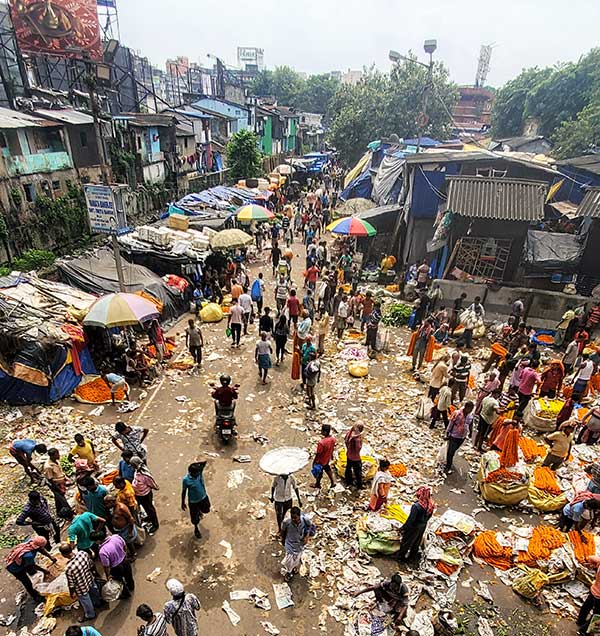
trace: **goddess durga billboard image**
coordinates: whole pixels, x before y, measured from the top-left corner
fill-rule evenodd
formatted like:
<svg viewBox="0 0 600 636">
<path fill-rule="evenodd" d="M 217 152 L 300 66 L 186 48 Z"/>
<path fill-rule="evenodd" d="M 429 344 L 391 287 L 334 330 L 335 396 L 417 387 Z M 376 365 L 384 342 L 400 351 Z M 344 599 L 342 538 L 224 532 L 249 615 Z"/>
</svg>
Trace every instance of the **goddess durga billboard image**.
<svg viewBox="0 0 600 636">
<path fill-rule="evenodd" d="M 102 50 L 96 0 L 9 0 L 12 20 L 18 44 L 23 52 L 35 54 L 43 54 L 61 57 L 87 58 L 99 61 L 102 57 Z"/>
</svg>

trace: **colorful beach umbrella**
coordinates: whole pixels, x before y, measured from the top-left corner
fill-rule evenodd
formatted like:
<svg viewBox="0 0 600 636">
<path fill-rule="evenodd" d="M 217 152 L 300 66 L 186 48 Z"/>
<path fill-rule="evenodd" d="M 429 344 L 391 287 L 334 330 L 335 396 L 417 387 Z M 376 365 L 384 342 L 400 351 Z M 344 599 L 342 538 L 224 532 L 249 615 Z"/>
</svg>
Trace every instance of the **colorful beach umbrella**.
<svg viewBox="0 0 600 636">
<path fill-rule="evenodd" d="M 119 326 L 132 325 L 159 317 L 158 309 L 152 302 L 136 294 L 124 293 L 111 293 L 97 299 L 90 307 L 88 312 L 83 321 L 84 325 L 89 325 L 109 328 Z"/>
<path fill-rule="evenodd" d="M 351 216 L 349 217 L 343 217 L 334 221 L 328 225 L 326 229 L 336 234 L 354 236 L 374 236 L 377 232 L 375 228 L 368 222 L 356 217 Z"/>
<path fill-rule="evenodd" d="M 238 221 L 242 221 L 249 222 L 254 220 L 257 221 L 267 221 L 273 219 L 275 215 L 268 209 L 262 206 L 252 204 L 250 205 L 245 205 L 239 208 L 236 215 Z"/>
</svg>

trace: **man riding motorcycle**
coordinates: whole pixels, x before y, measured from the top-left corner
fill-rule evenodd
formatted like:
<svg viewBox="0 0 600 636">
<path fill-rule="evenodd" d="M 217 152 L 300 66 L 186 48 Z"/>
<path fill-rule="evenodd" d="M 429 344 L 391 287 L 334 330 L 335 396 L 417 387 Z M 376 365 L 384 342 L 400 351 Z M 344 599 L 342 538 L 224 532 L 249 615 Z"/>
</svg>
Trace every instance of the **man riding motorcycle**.
<svg viewBox="0 0 600 636">
<path fill-rule="evenodd" d="M 234 415 L 239 385 L 231 386 L 231 376 L 223 374 L 219 378 L 221 386 L 214 389 L 212 395 L 215 404 L 216 420 L 216 425 L 223 438 L 222 424 L 225 419 L 232 422 L 231 432 L 236 436 L 235 428 L 236 424 Z"/>
</svg>

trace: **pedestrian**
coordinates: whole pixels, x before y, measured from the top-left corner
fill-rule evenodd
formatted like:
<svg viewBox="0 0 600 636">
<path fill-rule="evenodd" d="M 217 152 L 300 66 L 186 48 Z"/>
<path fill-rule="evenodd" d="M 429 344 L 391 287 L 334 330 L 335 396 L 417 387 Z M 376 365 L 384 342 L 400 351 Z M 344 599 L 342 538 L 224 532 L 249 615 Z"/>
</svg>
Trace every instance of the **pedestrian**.
<svg viewBox="0 0 600 636">
<path fill-rule="evenodd" d="M 56 513 L 59 518 L 68 518 L 72 517 L 73 512 L 65 496 L 69 483 L 60 463 L 60 455 L 58 449 L 52 448 L 48 450 L 48 458 L 44 466 L 43 474 L 46 479 L 53 494 L 56 509 Z"/>
<path fill-rule="evenodd" d="M 300 303 L 295 289 L 291 289 L 286 304 L 287 310 L 288 310 L 290 326 L 291 326 L 292 322 L 297 330 L 298 318 L 300 314 Z"/>
<path fill-rule="evenodd" d="M 589 382 L 593 374 L 594 368 L 594 363 L 589 358 L 589 354 L 583 352 L 582 357 L 582 361 L 575 376 L 572 394 L 574 400 L 579 401 L 587 392 Z"/>
<path fill-rule="evenodd" d="M 45 538 L 49 550 L 51 547 L 50 537 L 53 536 L 55 543 L 59 543 L 61 539 L 60 534 L 60 528 L 57 522 L 51 513 L 47 501 L 39 491 L 33 490 L 28 493 L 28 500 L 15 522 L 17 526 L 22 527 L 30 525 L 36 534 Z"/>
<path fill-rule="evenodd" d="M 389 492 L 394 479 L 389 472 L 390 463 L 387 459 L 379 459 L 379 467 L 372 481 L 370 501 L 367 508 L 372 511 L 378 511 L 387 507 Z"/>
<path fill-rule="evenodd" d="M 592 616 L 600 614 L 600 558 L 595 556 L 589 556 L 587 559 L 587 564 L 596 568 L 595 577 L 588 594 L 580 609 L 576 623 L 578 628 L 578 636 L 585 636 L 588 632 L 588 627 L 591 620 L 590 613 Z"/>
<path fill-rule="evenodd" d="M 520 324 L 524 318 L 524 303 L 521 298 L 517 297 L 512 303 L 510 316 L 512 325 L 516 326 Z"/>
<path fill-rule="evenodd" d="M 306 368 L 310 360 L 311 353 L 316 353 L 316 348 L 313 343 L 311 334 L 306 334 L 304 341 L 300 348 L 301 366 L 301 375 L 302 389 L 306 388 L 305 387 L 306 381 Z"/>
<path fill-rule="evenodd" d="M 435 400 L 442 386 L 447 383 L 449 370 L 448 365 L 450 358 L 449 354 L 445 352 L 434 364 L 431 371 L 431 375 L 429 385 L 428 396 L 431 400 Z"/>
<path fill-rule="evenodd" d="M 269 259 L 272 265 L 272 272 L 274 278 L 282 255 L 282 252 L 279 246 L 277 241 L 273 241 Z"/>
<path fill-rule="evenodd" d="M 285 349 L 289 333 L 288 321 L 284 313 L 281 313 L 274 328 L 274 335 L 276 347 L 276 367 L 282 362 L 285 353 Z"/>
<path fill-rule="evenodd" d="M 117 422 L 115 425 L 116 434 L 111 437 L 114 444 L 122 451 L 128 450 L 139 457 L 146 462 L 147 451 L 143 443 L 149 433 L 149 429 L 145 428 L 129 426 L 122 422 Z"/>
<path fill-rule="evenodd" d="M 309 540 L 309 536 L 314 535 L 314 527 L 306 516 L 301 511 L 300 507 L 292 507 L 290 511 L 290 516 L 283 520 L 280 531 L 281 541 L 285 549 L 285 556 L 281 563 L 281 573 L 285 580 L 289 581 L 299 568 L 302 559 L 302 555 Z"/>
<path fill-rule="evenodd" d="M 445 471 L 448 475 L 451 471 L 454 456 L 467 437 L 471 435 L 472 419 L 471 414 L 474 406 L 472 401 L 466 401 L 462 408 L 455 411 L 450 419 L 449 425 L 446 429 L 446 437 L 448 444 L 446 459 Z"/>
<path fill-rule="evenodd" d="M 118 501 L 116 497 L 112 495 L 107 495 L 104 500 L 106 506 L 111 516 L 110 520 L 111 526 L 115 533 L 122 537 L 127 546 L 128 553 L 131 560 L 136 558 L 135 542 L 137 538 L 137 531 L 134 518 L 128 506 Z"/>
<path fill-rule="evenodd" d="M 474 444 L 475 448 L 482 452 L 483 450 L 483 444 L 487 439 L 495 423 L 499 416 L 500 408 L 498 399 L 501 394 L 500 388 L 498 387 L 492 391 L 490 395 L 486 395 L 481 402 L 477 432 Z"/>
<path fill-rule="evenodd" d="M 270 315 L 271 310 L 270 307 L 264 307 L 264 314 L 260 316 L 259 321 L 259 332 L 266 332 L 270 338 L 273 333 L 274 323 L 273 319 Z"/>
<path fill-rule="evenodd" d="M 111 400 L 113 407 L 116 403 L 116 395 L 117 391 L 122 390 L 127 401 L 129 401 L 130 397 L 129 392 L 130 388 L 124 377 L 115 373 L 104 373 L 101 377 L 109 387 L 111 395 Z"/>
<path fill-rule="evenodd" d="M 311 350 L 309 354 L 309 359 L 304 372 L 304 380 L 306 392 L 306 399 L 308 408 L 315 409 L 316 407 L 315 386 L 320 382 L 321 372 L 321 368 L 316 351 Z"/>
<path fill-rule="evenodd" d="M 312 327 L 312 320 L 309 313 L 306 309 L 302 309 L 300 316 L 302 319 L 299 323 L 296 331 L 298 340 L 305 340 L 309 337 L 309 333 Z"/>
<path fill-rule="evenodd" d="M 433 332 L 433 323 L 430 319 L 424 321 L 418 330 L 414 344 L 412 358 L 412 372 L 414 372 L 422 367 L 427 347 L 429 343 L 429 340 Z"/>
<path fill-rule="evenodd" d="M 166 621 L 173 626 L 175 632 L 175 636 L 198 636 L 198 632 L 197 613 L 201 606 L 198 598 L 193 593 L 186 593 L 183 584 L 176 579 L 169 579 L 166 584 L 167 589 L 173 598 L 164 605 L 163 614 Z"/>
<path fill-rule="evenodd" d="M 73 625 L 73 626 L 68 627 L 65 633 L 65 636 L 102 636 L 99 631 L 94 628 L 90 626 L 77 626 Z"/>
<path fill-rule="evenodd" d="M 252 301 L 256 303 L 259 316 L 262 312 L 264 298 L 265 284 L 263 278 L 263 273 L 259 272 L 257 277 L 254 281 L 251 288 L 250 295 Z"/>
<path fill-rule="evenodd" d="M 29 576 L 38 571 L 48 575 L 48 571 L 36 564 L 36 557 L 39 552 L 48 558 L 54 563 L 58 561 L 46 550 L 47 542 L 46 537 L 40 536 L 33 536 L 10 550 L 5 559 L 6 569 L 10 574 L 20 581 L 27 592 L 34 600 L 37 604 L 42 603 L 46 600 L 40 593 L 35 590 Z"/>
<path fill-rule="evenodd" d="M 106 522 L 106 518 L 101 517 L 89 511 L 86 511 L 74 517 L 67 530 L 68 541 L 72 544 L 77 546 L 78 550 L 90 551 L 95 543 L 91 536 Z"/>
<path fill-rule="evenodd" d="M 95 534 L 95 538 L 99 545 L 99 559 L 104 569 L 107 580 L 113 579 L 123 584 L 123 590 L 119 598 L 123 600 L 130 598 L 136 588 L 131 565 L 127 557 L 127 547 L 125 542 L 121 536 L 114 534 L 107 537 L 105 528 L 100 531 Z"/>
<path fill-rule="evenodd" d="M 426 288 L 429 280 L 430 274 L 430 268 L 428 263 L 425 258 L 417 269 L 417 275 L 416 279 L 417 283 L 417 288 L 420 289 Z"/>
<path fill-rule="evenodd" d="M 80 484 L 83 491 L 81 496 L 88 511 L 96 515 L 105 519 L 108 517 L 108 509 L 104 503 L 104 499 L 108 494 L 106 487 L 99 483 L 92 477 L 86 477 L 81 480 Z"/>
<path fill-rule="evenodd" d="M 153 612 L 152 608 L 146 604 L 140 604 L 136 610 L 136 616 L 146 623 L 138 630 L 138 636 L 168 636 L 167 623 L 163 614 L 159 612 Z"/>
<path fill-rule="evenodd" d="M 239 304 L 237 299 L 232 299 L 232 303 L 229 310 L 227 326 L 230 330 L 232 339 L 232 347 L 239 347 L 244 319 L 244 310 Z"/>
<path fill-rule="evenodd" d="M 581 534 L 590 521 L 594 527 L 596 519 L 600 506 L 600 502 L 593 494 L 584 492 L 577 494 L 574 499 L 563 507 L 558 525 L 559 529 L 564 532 L 569 532 L 573 529 Z"/>
<path fill-rule="evenodd" d="M 182 479 L 181 508 L 184 512 L 187 508 L 186 503 L 186 494 L 188 502 L 190 517 L 194 530 L 194 534 L 197 539 L 202 537 L 199 527 L 200 521 L 204 515 L 210 513 L 210 501 L 206 491 L 203 473 L 206 466 L 206 461 L 196 462 L 189 465 L 187 475 Z"/>
<path fill-rule="evenodd" d="M 131 459 L 135 456 L 131 450 L 126 450 L 121 453 L 121 459 L 119 460 L 118 469 L 119 476 L 131 482 L 133 481 L 135 470 L 131 463 Z"/>
<path fill-rule="evenodd" d="M 587 445 L 595 445 L 600 438 L 600 407 L 592 407 L 588 412 L 581 420 L 581 429 L 578 435 L 577 440 L 577 444 L 584 443 Z M 573 409 L 573 402 L 571 402 L 571 414 Z M 566 401 L 565 406 L 570 401 Z M 570 412 L 568 417 L 570 417 Z"/>
<path fill-rule="evenodd" d="M 570 455 L 576 423 L 569 420 L 560 425 L 558 430 L 544 437 L 550 447 L 542 465 L 549 467 L 553 470 L 557 470 Z"/>
<path fill-rule="evenodd" d="M 440 417 L 443 419 L 444 425 L 444 430 L 446 429 L 449 423 L 448 412 L 452 403 L 452 386 L 455 381 L 451 378 L 441 385 L 437 398 L 437 404 L 434 400 L 434 405 L 432 409 L 432 419 L 429 428 L 433 429 Z"/>
<path fill-rule="evenodd" d="M 463 304 L 467 297 L 467 293 L 463 293 L 453 301 L 453 305 L 450 322 L 450 329 L 451 335 L 454 335 L 454 332 L 460 323 L 460 316 L 463 310 Z"/>
<path fill-rule="evenodd" d="M 313 460 L 311 472 L 315 478 L 315 483 L 312 488 L 320 488 L 323 474 L 327 474 L 332 488 L 335 484 L 333 473 L 330 464 L 332 459 L 336 441 L 334 436 L 331 435 L 331 426 L 328 424 L 323 424 L 321 428 L 321 439 L 319 440 Z"/>
<path fill-rule="evenodd" d="M 562 358 L 562 362 L 564 369 L 565 375 L 570 375 L 572 371 L 576 361 L 579 354 L 579 349 L 578 342 L 574 339 L 569 342 Z"/>
<path fill-rule="evenodd" d="M 188 319 L 188 326 L 185 331 L 185 342 L 196 366 L 202 364 L 202 348 L 204 344 L 203 336 L 200 330 L 196 325 L 194 319 Z"/>
<path fill-rule="evenodd" d="M 365 343 L 367 347 L 367 351 L 370 352 L 377 350 L 377 338 L 379 326 L 382 318 L 381 303 L 378 301 L 374 303 L 366 324 L 366 334 Z M 361 330 L 362 328 L 362 322 L 361 324 Z"/>
<path fill-rule="evenodd" d="M 466 310 L 474 313 L 478 319 L 483 319 L 485 316 L 485 309 L 483 305 L 479 296 L 476 296 L 473 303 L 469 306 L 470 307 Z"/>
<path fill-rule="evenodd" d="M 347 486 L 355 485 L 358 489 L 362 489 L 362 462 L 360 453 L 362 448 L 362 434 L 365 426 L 361 423 L 355 423 L 348 431 L 345 436 L 346 458 L 345 480 Z"/>
<path fill-rule="evenodd" d="M 315 302 L 313 289 L 307 289 L 304 297 L 302 303 L 303 310 L 307 312 L 308 317 L 313 320 L 315 313 Z"/>
<path fill-rule="evenodd" d="M 159 527 L 159 522 L 156 509 L 153 502 L 153 491 L 158 491 L 159 487 L 156 482 L 153 475 L 139 457 L 131 457 L 131 464 L 135 471 L 131 483 L 134 490 L 137 502 L 145 512 L 147 520 L 150 525 L 146 527 L 148 534 L 154 534 Z"/>
<path fill-rule="evenodd" d="M 96 472 L 99 469 L 96 457 L 96 450 L 92 441 L 84 437 L 80 432 L 74 435 L 75 446 L 72 448 L 67 457 L 70 462 L 74 462 L 75 457 L 87 461 L 89 468 Z"/>
<path fill-rule="evenodd" d="M 270 500 L 274 505 L 278 529 L 281 530 L 282 523 L 287 512 L 292 508 L 293 502 L 293 492 L 295 492 L 298 502 L 298 506 L 302 505 L 298 487 L 292 474 L 282 474 L 275 477 L 272 482 Z"/>
<path fill-rule="evenodd" d="M 418 558 L 419 550 L 428 523 L 435 509 L 435 504 L 431 496 L 431 488 L 426 486 L 421 486 L 415 491 L 416 501 L 412 504 L 409 516 L 402 528 L 402 539 L 398 555 L 399 561 L 415 560 Z"/>
<path fill-rule="evenodd" d="M 243 287 L 239 284 L 237 279 L 233 279 L 231 283 L 231 296 L 232 300 L 234 300 L 238 301 L 243 292 Z"/>
<path fill-rule="evenodd" d="M 518 389 L 519 405 L 515 414 L 518 417 L 522 417 L 526 408 L 534 393 L 536 387 L 540 382 L 540 375 L 536 372 L 537 363 L 533 362 L 531 364 L 524 367 L 520 376 Z"/>
<path fill-rule="evenodd" d="M 319 356 L 323 355 L 325 351 L 325 342 L 326 336 L 329 330 L 330 322 L 330 318 L 325 308 L 322 308 L 315 316 L 315 322 L 318 340 L 317 349 Z"/>
<path fill-rule="evenodd" d="M 96 619 L 96 609 L 104 606 L 96 583 L 97 573 L 93 560 L 86 551 L 80 550 L 76 551 L 70 543 L 61 543 L 59 547 L 60 554 L 68 561 L 65 570 L 65 574 L 69 590 L 72 597 L 77 599 L 84 612 L 81 622 Z"/>
<path fill-rule="evenodd" d="M 248 288 L 244 286 L 243 292 L 240 296 L 238 300 L 238 305 L 242 308 L 243 312 L 243 335 L 247 335 L 248 331 L 248 326 L 252 319 L 253 311 L 252 298 L 248 292 Z"/>
<path fill-rule="evenodd" d="M 257 364 L 259 376 L 261 379 L 263 385 L 267 383 L 267 377 L 268 371 L 272 366 L 271 353 L 272 355 L 272 347 L 270 342 L 267 337 L 267 332 L 261 332 L 260 336 L 260 340 L 257 341 L 255 349 L 255 363 Z"/>
<path fill-rule="evenodd" d="M 452 401 L 455 402 L 457 393 L 461 403 L 464 400 L 467 392 L 468 384 L 471 368 L 471 364 L 467 354 L 461 354 L 458 363 L 452 366 L 451 372 L 451 376 L 454 381 L 452 385 Z"/>
<path fill-rule="evenodd" d="M 289 292 L 289 284 L 285 276 L 281 274 L 278 278 L 275 288 L 275 295 L 276 305 L 278 313 L 282 312 L 286 305 L 287 300 Z"/>
<path fill-rule="evenodd" d="M 558 360 L 551 360 L 547 368 L 540 374 L 540 397 L 546 397 L 553 399 L 560 394 L 565 374 L 564 368 L 562 362 Z"/>
<path fill-rule="evenodd" d="M 340 301 L 337 305 L 335 316 L 335 324 L 337 332 L 337 336 L 338 340 L 342 338 L 347 325 L 347 323 L 349 316 L 349 312 L 348 299 L 347 295 L 343 294 Z"/>
<path fill-rule="evenodd" d="M 41 477 L 41 473 L 38 467 L 33 464 L 32 460 L 34 452 L 41 455 L 47 453 L 47 448 L 45 444 L 39 443 L 31 439 L 18 439 L 12 441 L 9 447 L 9 453 L 23 468 L 32 483 Z"/>
<path fill-rule="evenodd" d="M 353 593 L 355 597 L 369 592 L 373 592 L 381 610 L 391 615 L 395 629 L 399 628 L 406 614 L 409 604 L 409 592 L 408 587 L 404 584 L 400 573 L 395 573 L 389 580 L 385 580 L 378 584 L 369 586 Z"/>
<path fill-rule="evenodd" d="M 575 312 L 571 305 L 567 305 L 566 310 L 563 314 L 556 328 L 556 332 L 554 338 L 554 345 L 558 347 L 562 346 L 565 340 L 566 335 L 572 322 L 575 318 Z"/>
<path fill-rule="evenodd" d="M 128 481 L 119 476 L 115 476 L 112 482 L 116 492 L 114 494 L 117 502 L 121 503 L 128 507 L 133 517 L 137 519 L 137 512 L 138 506 L 134 490 L 132 484 Z"/>
</svg>

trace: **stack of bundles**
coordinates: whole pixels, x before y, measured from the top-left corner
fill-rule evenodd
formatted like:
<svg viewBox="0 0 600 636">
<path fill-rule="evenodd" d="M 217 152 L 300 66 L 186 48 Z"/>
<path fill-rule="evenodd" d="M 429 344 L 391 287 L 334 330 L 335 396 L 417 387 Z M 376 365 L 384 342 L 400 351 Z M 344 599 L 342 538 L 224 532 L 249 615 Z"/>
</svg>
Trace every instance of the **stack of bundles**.
<svg viewBox="0 0 600 636">
<path fill-rule="evenodd" d="M 548 467 L 538 466 L 533 469 L 533 474 L 529 481 L 528 492 L 528 498 L 531 504 L 537 509 L 543 512 L 552 512 L 560 510 L 568 503 L 568 498 L 564 488 L 560 485 L 554 472 Z"/>
<path fill-rule="evenodd" d="M 496 451 L 490 451 L 482 455 L 477 477 L 479 489 L 483 498 L 490 503 L 509 506 L 516 505 L 527 496 L 529 479 L 525 463 L 519 459 L 510 469 L 501 464 L 501 455 Z M 507 454 L 503 452 L 504 457 Z"/>
</svg>

